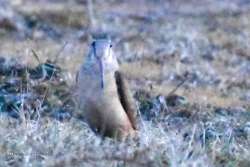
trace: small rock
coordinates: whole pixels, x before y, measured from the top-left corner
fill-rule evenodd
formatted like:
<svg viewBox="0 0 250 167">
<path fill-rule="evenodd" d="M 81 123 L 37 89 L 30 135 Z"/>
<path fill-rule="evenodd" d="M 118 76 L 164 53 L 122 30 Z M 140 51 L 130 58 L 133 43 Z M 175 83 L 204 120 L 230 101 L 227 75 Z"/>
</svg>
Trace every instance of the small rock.
<svg viewBox="0 0 250 167">
<path fill-rule="evenodd" d="M 179 117 L 186 118 L 190 118 L 191 115 L 191 111 L 184 109 L 177 111 L 173 113 L 174 116 Z"/>
<path fill-rule="evenodd" d="M 230 111 L 224 108 L 216 108 L 214 111 L 215 113 L 221 116 L 226 116 L 230 115 Z"/>
<path fill-rule="evenodd" d="M 234 136 L 238 137 L 242 137 L 246 139 L 247 139 L 248 134 L 247 133 L 245 130 L 245 128 L 239 127 L 240 128 L 235 128 L 233 132 L 234 132 Z"/>
<path fill-rule="evenodd" d="M 173 95 L 168 96 L 165 98 L 166 100 L 167 105 L 170 106 L 174 107 L 175 106 L 184 105 L 188 103 L 187 99 L 185 97 L 173 94 Z"/>
<path fill-rule="evenodd" d="M 245 124 L 244 131 L 248 137 L 249 139 L 250 137 L 250 122 L 248 122 Z"/>
<path fill-rule="evenodd" d="M 51 115 L 52 117 L 58 119 L 56 120 L 62 121 L 69 120 L 72 116 L 70 113 L 64 110 L 59 109 L 51 113 Z"/>
</svg>

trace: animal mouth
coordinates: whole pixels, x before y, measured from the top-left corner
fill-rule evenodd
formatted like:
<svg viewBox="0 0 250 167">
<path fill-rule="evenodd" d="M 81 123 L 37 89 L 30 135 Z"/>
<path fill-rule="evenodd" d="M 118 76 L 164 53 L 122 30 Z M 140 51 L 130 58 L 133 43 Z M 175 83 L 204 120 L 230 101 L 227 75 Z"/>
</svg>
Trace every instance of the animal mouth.
<svg viewBox="0 0 250 167">
<path fill-rule="evenodd" d="M 104 62 L 102 58 L 98 58 L 96 52 L 96 46 L 94 41 L 92 45 L 93 47 L 94 54 L 98 61 L 100 71 L 101 85 L 102 90 L 104 87 Z"/>
<path fill-rule="evenodd" d="M 100 78 L 101 76 L 101 88 L 104 88 L 104 64 L 102 59 L 100 59 L 99 62 L 100 74 L 101 74 Z"/>
</svg>

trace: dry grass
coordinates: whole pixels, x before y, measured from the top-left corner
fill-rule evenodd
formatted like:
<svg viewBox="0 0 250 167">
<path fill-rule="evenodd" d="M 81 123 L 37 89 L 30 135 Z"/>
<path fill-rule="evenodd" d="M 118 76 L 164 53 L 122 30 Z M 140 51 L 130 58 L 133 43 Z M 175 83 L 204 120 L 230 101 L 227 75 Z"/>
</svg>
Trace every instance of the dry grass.
<svg viewBox="0 0 250 167">
<path fill-rule="evenodd" d="M 83 121 L 74 117 L 61 121 L 50 115 L 32 118 L 26 116 L 32 111 L 23 107 L 16 108 L 20 115 L 20 119 L 15 119 L 9 116 L 8 112 L 2 112 L 0 119 L 0 166 L 172 166 L 250 166 L 250 86 L 250 37 L 249 4 L 244 1 L 228 2 L 227 0 L 218 2 L 204 0 L 199 3 L 192 1 L 152 1 L 140 0 L 136 6 L 134 1 L 93 1 L 92 7 L 88 6 L 89 1 L 40 1 L 38 5 L 34 0 L 20 1 L 11 1 L 14 16 L 5 16 L 17 27 L 17 31 L 9 31 L 4 28 L 0 28 L 0 57 L 13 57 L 26 66 L 34 68 L 39 64 L 32 54 L 34 50 L 42 63 L 47 59 L 53 59 L 60 53 L 57 64 L 63 69 L 63 77 L 67 84 L 62 90 L 70 94 L 74 86 L 75 73 L 87 52 L 88 45 L 91 40 L 91 34 L 98 32 L 105 32 L 113 39 L 115 52 L 121 64 L 121 69 L 126 72 L 138 106 L 138 119 L 140 127 L 138 138 L 120 142 L 108 138 L 102 139 L 91 131 L 87 124 Z M 33 105 L 40 108 L 45 101 L 49 103 L 47 110 L 52 112 L 62 108 L 63 103 L 54 90 L 61 88 L 48 81 L 39 81 L 33 82 L 50 90 L 44 100 L 37 99 L 41 103 Z M 186 82 L 175 93 L 176 100 L 168 98 L 169 92 L 187 77 Z M 18 96 L 23 94 L 34 93 L 34 88 L 31 83 L 30 88 L 10 95 Z M 0 75 L 0 86 L 6 83 L 8 79 L 17 79 L 15 75 L 6 78 Z M 0 88 L 0 101 L 4 89 Z M 24 106 L 27 102 L 23 100 L 20 106 Z M 35 111 L 42 114 L 42 108 Z M 60 52 L 66 41 L 67 43 L 64 49 Z M 41 92 L 34 95 L 45 95 Z"/>
</svg>

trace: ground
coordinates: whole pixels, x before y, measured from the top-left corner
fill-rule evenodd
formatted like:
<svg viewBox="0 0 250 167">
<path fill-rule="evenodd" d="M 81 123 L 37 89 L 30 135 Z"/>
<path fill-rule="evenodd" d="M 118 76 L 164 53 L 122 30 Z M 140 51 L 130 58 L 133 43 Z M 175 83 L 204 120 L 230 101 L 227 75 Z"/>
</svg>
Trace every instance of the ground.
<svg viewBox="0 0 250 167">
<path fill-rule="evenodd" d="M 250 20 L 250 3 L 246 0 L 231 1 L 227 0 L 215 1 L 204 0 L 199 2 L 192 0 L 162 1 L 140 0 L 136 1 L 112 0 L 103 1 L 99 0 L 50 0 L 39 1 L 29 0 L 15 0 L 9 1 L 1 0 L 0 15 L 0 132 L 0 166 L 137 166 L 250 166 Z M 127 140 L 122 142 L 107 138 L 103 139 L 99 136 L 93 133 L 86 123 L 73 113 L 80 112 L 74 99 L 75 87 L 75 76 L 77 71 L 88 51 L 88 46 L 95 35 L 111 36 L 115 52 L 118 58 L 121 69 L 126 74 L 138 108 L 138 117 L 139 129 L 137 138 Z"/>
</svg>

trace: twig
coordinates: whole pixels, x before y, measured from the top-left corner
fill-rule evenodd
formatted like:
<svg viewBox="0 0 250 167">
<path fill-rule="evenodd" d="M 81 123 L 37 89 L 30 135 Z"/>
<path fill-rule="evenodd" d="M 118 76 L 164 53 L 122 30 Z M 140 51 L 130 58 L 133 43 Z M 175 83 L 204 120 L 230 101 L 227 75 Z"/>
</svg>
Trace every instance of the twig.
<svg viewBox="0 0 250 167">
<path fill-rule="evenodd" d="M 51 61 L 55 64 L 56 64 L 60 55 L 65 48 L 68 44 L 67 40 L 63 45 L 58 51 L 55 56 L 55 57 L 54 61 Z"/>
<path fill-rule="evenodd" d="M 55 60 L 53 62 L 55 65 L 57 62 L 58 58 L 60 54 L 65 48 L 68 43 L 69 42 L 65 42 L 65 43 L 60 49 L 57 53 L 55 57 Z M 49 87 L 46 87 L 46 88 L 42 101 L 42 105 L 48 93 L 49 89 Z M 54 68 L 53 71 L 49 80 L 49 82 L 51 82 L 56 70 Z"/>
<path fill-rule="evenodd" d="M 38 62 L 40 65 L 41 63 L 41 62 L 39 58 L 39 57 L 36 52 L 32 49 L 32 51 L 31 49 L 32 54 Z"/>
<path fill-rule="evenodd" d="M 186 159 L 188 159 L 190 151 L 191 151 L 192 147 L 191 148 L 192 144 L 193 142 L 194 144 L 195 133 L 197 128 L 197 124 L 196 123 L 193 127 L 191 138 L 188 144 L 188 147 L 186 151 L 185 158 Z"/>
<path fill-rule="evenodd" d="M 181 81 L 173 90 L 169 92 L 167 96 L 169 96 L 173 94 L 188 80 L 188 77 L 187 77 Z"/>
</svg>

